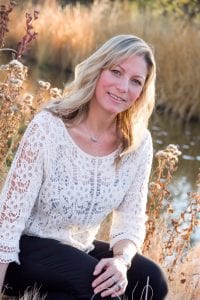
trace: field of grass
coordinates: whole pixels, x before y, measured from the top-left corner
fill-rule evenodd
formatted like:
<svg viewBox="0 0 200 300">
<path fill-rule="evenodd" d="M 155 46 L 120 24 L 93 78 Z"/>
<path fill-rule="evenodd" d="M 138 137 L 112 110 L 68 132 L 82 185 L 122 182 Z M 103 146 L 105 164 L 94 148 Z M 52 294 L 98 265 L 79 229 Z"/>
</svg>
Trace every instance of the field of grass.
<svg viewBox="0 0 200 300">
<path fill-rule="evenodd" d="M 195 106 L 195 113 L 198 113 L 199 105 L 198 83 L 198 76 L 193 76 L 199 67 L 197 61 L 200 55 L 197 49 L 199 41 L 194 27 L 181 28 L 181 23 L 173 23 L 169 20 L 154 18 L 149 15 L 141 17 L 138 13 L 130 12 L 127 6 L 121 6 L 117 2 L 113 7 L 109 1 L 96 2 L 90 9 L 79 5 L 73 8 L 68 6 L 63 10 L 53 1 L 47 1 L 40 9 L 40 16 L 33 28 L 39 32 L 38 38 L 28 54 L 33 57 L 41 64 L 58 64 L 64 69 L 71 68 L 107 37 L 119 33 L 135 33 L 143 37 L 155 46 L 158 63 L 158 95 L 159 103 L 166 105 L 167 109 L 171 107 L 183 117 L 189 117 L 190 110 L 186 112 L 182 110 L 189 105 Z M 200 268 L 199 259 L 200 243 L 191 248 L 190 241 L 191 234 L 199 224 L 200 190 L 200 172 L 197 176 L 197 183 L 195 191 L 188 191 L 188 205 L 178 216 L 174 214 L 168 185 L 173 179 L 173 175 L 178 166 L 178 159 L 181 154 L 173 144 L 155 153 L 155 159 L 157 164 L 152 172 L 149 188 L 149 198 L 147 210 L 148 218 L 146 225 L 147 233 L 143 248 L 143 253 L 160 263 L 167 275 L 170 287 L 170 293 L 167 300 L 192 300 L 200 299 Z M 2 185 L 20 139 L 28 123 L 43 104 L 51 98 L 56 98 L 62 96 L 63 91 L 52 87 L 49 83 L 40 81 L 38 87 L 34 94 L 30 94 L 26 81 L 29 69 L 17 60 L 12 60 L 8 64 L 0 66 L 0 169 L 0 189 Z M 15 9 L 12 13 L 12 21 L 15 26 L 15 35 L 12 35 L 12 26 L 6 43 L 17 42 L 24 34 L 21 22 L 17 22 L 21 17 L 22 11 Z M 111 216 L 105 220 L 99 233 L 100 238 L 107 240 Z M 20 300 L 38 300 L 38 295 L 26 295 Z M 33 9 L 32 4 L 23 8 L 24 12 Z"/>
<path fill-rule="evenodd" d="M 39 1 L 37 7 L 28 2 L 20 7 L 16 7 L 14 11 L 10 14 L 10 31 L 7 36 L 7 44 L 11 46 L 16 45 L 20 39 L 24 34 L 24 27 L 21 20 L 27 11 L 32 12 L 36 7 L 39 12 L 39 17 L 34 26 L 38 34 L 37 40 L 33 44 L 28 56 L 41 66 L 46 66 L 51 65 L 56 66 L 63 70 L 73 71 L 75 65 L 88 55 L 99 45 L 108 38 L 116 34 L 127 33 L 135 34 L 143 38 L 154 47 L 158 68 L 157 95 L 157 105 L 167 111 L 187 120 L 200 118 L 200 87 L 199 83 L 200 65 L 200 31 L 198 25 L 193 25 L 180 20 L 176 20 L 169 16 L 165 17 L 159 15 L 155 13 L 146 12 L 142 14 L 127 1 L 113 2 L 105 0 L 99 1 L 94 1 L 94 4 L 89 7 L 83 6 L 79 4 L 75 6 L 68 5 L 61 9 L 56 0 L 47 1 Z"/>
</svg>

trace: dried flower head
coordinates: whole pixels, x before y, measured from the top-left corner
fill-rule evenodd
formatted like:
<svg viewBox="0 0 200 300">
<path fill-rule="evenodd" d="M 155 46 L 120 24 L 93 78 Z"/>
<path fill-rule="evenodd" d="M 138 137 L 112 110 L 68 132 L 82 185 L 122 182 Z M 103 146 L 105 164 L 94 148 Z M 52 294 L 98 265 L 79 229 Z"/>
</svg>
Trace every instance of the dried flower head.
<svg viewBox="0 0 200 300">
<path fill-rule="evenodd" d="M 44 82 L 46 81 L 39 80 L 38 83 L 40 88 L 45 90 L 49 90 L 51 86 L 52 85 L 48 82 Z"/>
<path fill-rule="evenodd" d="M 51 98 L 61 98 L 62 96 L 62 90 L 57 88 L 51 88 L 50 90 L 50 94 Z"/>
</svg>

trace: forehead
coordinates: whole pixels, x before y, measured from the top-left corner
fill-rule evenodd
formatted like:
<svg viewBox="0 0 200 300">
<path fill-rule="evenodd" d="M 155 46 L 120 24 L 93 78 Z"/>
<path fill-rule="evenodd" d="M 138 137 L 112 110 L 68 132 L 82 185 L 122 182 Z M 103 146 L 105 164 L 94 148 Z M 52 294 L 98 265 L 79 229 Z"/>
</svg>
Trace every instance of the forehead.
<svg viewBox="0 0 200 300">
<path fill-rule="evenodd" d="M 138 73 L 138 74 L 143 76 L 146 77 L 148 70 L 147 61 L 146 63 L 145 59 L 143 55 L 133 55 L 126 58 L 122 58 L 115 61 L 114 66 L 117 66 L 130 73 L 134 73 L 132 74 Z"/>
</svg>

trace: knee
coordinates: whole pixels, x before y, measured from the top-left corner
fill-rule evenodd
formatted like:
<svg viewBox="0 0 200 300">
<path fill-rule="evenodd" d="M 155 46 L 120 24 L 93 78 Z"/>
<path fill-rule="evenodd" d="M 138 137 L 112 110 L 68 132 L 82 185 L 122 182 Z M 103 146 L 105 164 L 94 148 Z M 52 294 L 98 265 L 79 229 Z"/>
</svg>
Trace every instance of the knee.
<svg viewBox="0 0 200 300">
<path fill-rule="evenodd" d="M 153 263 L 152 269 L 150 277 L 150 285 L 152 285 L 153 292 L 155 300 L 156 299 L 164 299 L 165 297 L 168 293 L 168 283 L 167 278 L 163 270 L 157 264 Z"/>
<path fill-rule="evenodd" d="M 166 276 L 164 272 L 159 265 L 154 262 L 151 260 L 141 255 L 137 255 L 137 256 L 134 260 L 128 275 L 128 282 L 133 281 L 131 285 L 131 287 L 133 283 L 138 285 L 137 286 L 138 294 L 142 295 L 147 288 L 149 292 L 149 294 L 151 294 L 153 300 L 160 300 L 164 299 L 168 292 L 168 284 Z"/>
<path fill-rule="evenodd" d="M 149 261 L 149 267 L 148 276 L 146 272 L 146 275 L 148 279 L 147 285 L 149 285 L 149 286 L 152 291 L 153 299 L 156 300 L 161 300 L 165 298 L 168 293 L 168 285 L 167 278 L 164 272 L 159 265 L 158 265 L 152 261 Z"/>
</svg>

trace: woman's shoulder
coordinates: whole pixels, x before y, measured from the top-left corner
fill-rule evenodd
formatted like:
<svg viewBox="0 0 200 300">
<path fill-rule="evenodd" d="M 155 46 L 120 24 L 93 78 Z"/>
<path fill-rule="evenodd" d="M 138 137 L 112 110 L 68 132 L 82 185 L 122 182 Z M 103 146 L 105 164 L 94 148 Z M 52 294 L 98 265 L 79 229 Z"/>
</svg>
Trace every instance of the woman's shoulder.
<svg viewBox="0 0 200 300">
<path fill-rule="evenodd" d="M 36 124 L 43 130 L 47 131 L 48 132 L 52 130 L 56 130 L 56 127 L 60 127 L 61 124 L 59 119 L 60 119 L 59 117 L 49 111 L 45 109 L 43 109 L 43 110 L 37 113 L 32 120 L 31 123 Z"/>
<path fill-rule="evenodd" d="M 40 111 L 34 116 L 33 121 L 38 123 L 49 122 L 50 122 L 58 118 L 55 114 L 51 113 L 49 110 L 45 109 L 44 109 Z"/>
<path fill-rule="evenodd" d="M 137 152 L 141 153 L 142 149 L 148 148 L 151 147 L 152 149 L 152 140 L 151 131 L 150 133 L 149 129 L 145 128 L 143 134 L 142 134 L 136 147 L 137 148 L 134 148 L 132 152 Z"/>
<path fill-rule="evenodd" d="M 147 155 L 147 153 L 152 153 L 153 151 L 153 146 L 151 132 L 147 129 L 145 129 L 142 136 L 140 138 L 140 142 L 138 142 L 137 146 L 133 147 L 127 154 L 126 157 L 126 161 L 128 160 L 132 161 L 133 160 L 139 160 L 143 157 Z"/>
<path fill-rule="evenodd" d="M 146 128 L 144 131 L 144 133 L 141 141 L 141 145 L 147 144 L 148 145 L 152 145 L 152 136 L 150 130 Z"/>
</svg>

